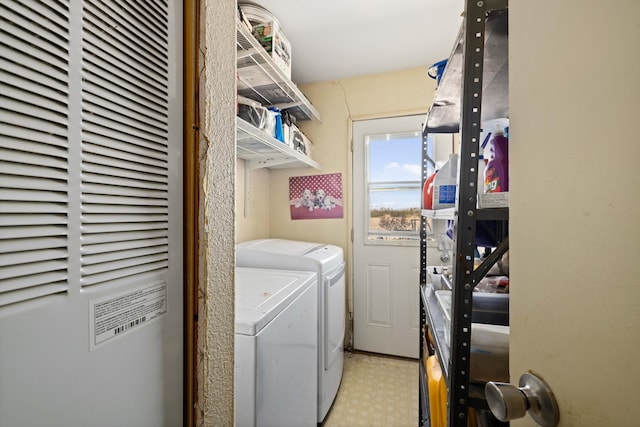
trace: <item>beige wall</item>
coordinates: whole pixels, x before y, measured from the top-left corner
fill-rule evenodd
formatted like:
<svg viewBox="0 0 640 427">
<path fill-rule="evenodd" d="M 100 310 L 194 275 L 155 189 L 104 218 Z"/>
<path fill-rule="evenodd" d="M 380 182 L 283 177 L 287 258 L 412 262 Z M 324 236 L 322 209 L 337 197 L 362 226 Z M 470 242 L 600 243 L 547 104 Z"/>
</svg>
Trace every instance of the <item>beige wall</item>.
<svg viewBox="0 0 640 427">
<path fill-rule="evenodd" d="M 511 201 L 510 219 L 511 303 L 511 379 L 514 384 L 527 369 L 537 372 L 546 379 L 555 393 L 561 410 L 561 426 L 637 426 L 640 338 L 640 175 L 637 164 L 640 157 L 640 139 L 638 135 L 640 48 L 640 2 L 633 0 L 611 2 L 542 0 L 510 3 L 510 179 Z M 531 417 L 512 424 L 536 426 Z"/>
<path fill-rule="evenodd" d="M 236 209 L 236 242 L 242 242 L 248 240 L 266 238 L 270 237 L 270 211 L 269 206 L 271 197 L 270 184 L 270 171 L 267 169 L 249 169 L 244 160 L 237 160 L 236 175 L 236 192 L 237 196 L 235 201 Z"/>
</svg>

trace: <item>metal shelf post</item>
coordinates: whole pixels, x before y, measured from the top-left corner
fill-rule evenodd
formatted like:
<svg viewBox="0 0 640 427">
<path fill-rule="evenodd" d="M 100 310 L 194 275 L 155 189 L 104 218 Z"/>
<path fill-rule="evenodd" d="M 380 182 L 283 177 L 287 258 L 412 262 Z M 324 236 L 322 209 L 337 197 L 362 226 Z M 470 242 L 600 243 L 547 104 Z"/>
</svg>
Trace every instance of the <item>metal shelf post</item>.
<svg viewBox="0 0 640 427">
<path fill-rule="evenodd" d="M 474 275 L 474 257 L 476 237 L 476 220 L 479 145 L 481 122 L 486 4 L 481 0 L 467 0 L 465 10 L 465 37 L 462 94 L 459 177 L 457 208 L 458 214 L 455 220 L 456 240 L 456 256 L 454 260 L 454 275 L 452 299 L 452 327 L 449 390 L 448 426 L 467 426 L 469 400 L 469 381 L 472 313 L 472 295 L 475 284 Z"/>
</svg>

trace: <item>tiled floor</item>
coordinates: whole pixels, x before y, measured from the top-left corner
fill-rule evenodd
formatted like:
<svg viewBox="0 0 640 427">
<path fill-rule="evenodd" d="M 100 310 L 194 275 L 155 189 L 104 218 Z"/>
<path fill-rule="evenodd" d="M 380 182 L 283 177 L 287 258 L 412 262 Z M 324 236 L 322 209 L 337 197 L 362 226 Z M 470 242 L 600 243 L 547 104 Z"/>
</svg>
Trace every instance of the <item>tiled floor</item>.
<svg viewBox="0 0 640 427">
<path fill-rule="evenodd" d="M 355 426 L 382 427 L 416 427 L 418 423 L 418 385 L 419 377 L 418 372 L 419 366 L 417 361 L 358 353 L 345 353 L 345 361 L 343 377 L 338 394 L 331 409 L 324 422 L 322 427 L 351 427 Z"/>
</svg>

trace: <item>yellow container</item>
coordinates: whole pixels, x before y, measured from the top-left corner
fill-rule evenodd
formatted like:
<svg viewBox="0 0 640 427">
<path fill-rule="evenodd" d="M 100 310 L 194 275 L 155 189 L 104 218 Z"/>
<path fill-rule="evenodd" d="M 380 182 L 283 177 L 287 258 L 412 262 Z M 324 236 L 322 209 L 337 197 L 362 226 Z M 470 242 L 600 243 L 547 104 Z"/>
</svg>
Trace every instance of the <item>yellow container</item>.
<svg viewBox="0 0 640 427">
<path fill-rule="evenodd" d="M 427 372 L 428 382 L 429 404 L 431 427 L 446 427 L 447 423 L 447 392 L 446 383 L 442 373 L 440 365 L 436 356 L 429 356 L 427 360 Z"/>
<path fill-rule="evenodd" d="M 437 357 L 434 355 L 428 358 L 426 367 L 427 371 L 429 400 L 430 420 L 430 427 L 447 427 L 447 391 L 446 382 L 444 377 Z M 474 408 L 469 408 L 468 415 L 468 427 L 474 427 L 478 425 Z"/>
</svg>

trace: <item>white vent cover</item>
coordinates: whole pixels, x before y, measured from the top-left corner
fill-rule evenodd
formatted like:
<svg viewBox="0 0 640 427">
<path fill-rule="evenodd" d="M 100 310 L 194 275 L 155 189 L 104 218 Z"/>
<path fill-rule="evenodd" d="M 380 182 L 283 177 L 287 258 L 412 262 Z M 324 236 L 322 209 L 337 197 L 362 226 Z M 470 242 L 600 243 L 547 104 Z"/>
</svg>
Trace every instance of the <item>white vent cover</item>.
<svg viewBox="0 0 640 427">
<path fill-rule="evenodd" d="M 70 277 L 79 278 L 80 286 L 122 282 L 153 271 L 163 274 L 168 265 L 168 63 L 167 4 L 163 1 L 131 1 L 116 6 L 114 2 L 84 1 L 82 36 L 81 75 L 69 71 L 69 2 L 33 2 L 3 1 L 0 5 L 0 169 L 0 307 L 43 296 L 79 289 L 77 283 L 70 287 Z"/>
</svg>

